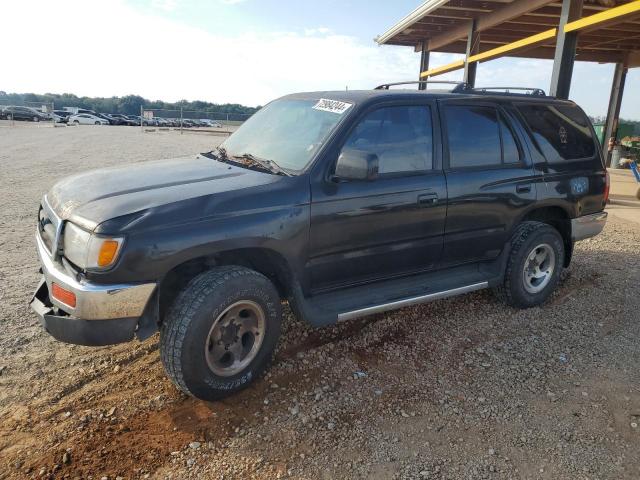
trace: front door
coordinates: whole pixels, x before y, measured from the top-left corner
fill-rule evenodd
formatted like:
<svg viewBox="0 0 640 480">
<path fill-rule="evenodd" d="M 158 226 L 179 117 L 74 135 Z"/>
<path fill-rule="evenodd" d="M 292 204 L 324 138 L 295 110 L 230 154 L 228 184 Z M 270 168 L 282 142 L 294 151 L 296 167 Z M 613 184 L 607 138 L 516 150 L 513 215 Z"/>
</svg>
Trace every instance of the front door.
<svg viewBox="0 0 640 480">
<path fill-rule="evenodd" d="M 428 270 L 436 265 L 441 257 L 447 196 L 446 183 L 439 157 L 439 134 L 433 105 L 426 102 L 421 104 L 397 104 L 375 107 L 363 113 L 353 125 L 345 139 L 335 150 L 329 169 L 333 168 L 342 148 L 354 148 L 376 154 L 379 159 L 379 176 L 373 181 L 339 181 L 328 175 L 312 184 L 310 253 L 307 265 L 308 278 L 312 292 Z"/>
</svg>

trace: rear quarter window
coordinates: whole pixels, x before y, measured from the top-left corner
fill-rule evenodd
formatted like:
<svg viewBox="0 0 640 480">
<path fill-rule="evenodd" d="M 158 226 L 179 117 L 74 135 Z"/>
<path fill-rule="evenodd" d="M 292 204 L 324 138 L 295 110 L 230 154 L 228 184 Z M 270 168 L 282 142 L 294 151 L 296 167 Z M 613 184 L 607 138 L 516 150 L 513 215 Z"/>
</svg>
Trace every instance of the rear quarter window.
<svg viewBox="0 0 640 480">
<path fill-rule="evenodd" d="M 595 145 L 588 118 L 576 105 L 564 105 L 518 104 L 517 108 L 525 119 L 537 144 L 547 160 L 550 163 L 589 158 L 595 155 Z"/>
</svg>

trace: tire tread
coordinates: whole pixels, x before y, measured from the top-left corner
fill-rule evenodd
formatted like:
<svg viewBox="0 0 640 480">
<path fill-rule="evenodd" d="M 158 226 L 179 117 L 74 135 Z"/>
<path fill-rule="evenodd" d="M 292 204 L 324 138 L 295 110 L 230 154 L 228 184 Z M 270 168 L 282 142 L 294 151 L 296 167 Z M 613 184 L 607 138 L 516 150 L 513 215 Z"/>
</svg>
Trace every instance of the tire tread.
<svg viewBox="0 0 640 480">
<path fill-rule="evenodd" d="M 507 260 L 506 268 L 502 283 L 492 289 L 499 300 L 511 306 L 519 308 L 524 307 L 514 298 L 511 280 L 514 268 L 518 266 L 516 260 L 521 248 L 532 234 L 544 228 L 554 228 L 545 223 L 534 221 L 527 221 L 521 223 L 516 229 L 511 239 L 509 257 Z"/>
<path fill-rule="evenodd" d="M 195 396 L 188 387 L 184 379 L 181 359 L 182 355 L 182 347 L 188 327 L 204 299 L 218 289 L 222 288 L 226 282 L 234 278 L 245 277 L 253 277 L 263 280 L 267 278 L 258 272 L 241 266 L 221 266 L 202 273 L 192 279 L 180 293 L 170 309 L 161 327 L 160 344 L 160 355 L 167 374 L 173 383 L 186 394 Z"/>
</svg>

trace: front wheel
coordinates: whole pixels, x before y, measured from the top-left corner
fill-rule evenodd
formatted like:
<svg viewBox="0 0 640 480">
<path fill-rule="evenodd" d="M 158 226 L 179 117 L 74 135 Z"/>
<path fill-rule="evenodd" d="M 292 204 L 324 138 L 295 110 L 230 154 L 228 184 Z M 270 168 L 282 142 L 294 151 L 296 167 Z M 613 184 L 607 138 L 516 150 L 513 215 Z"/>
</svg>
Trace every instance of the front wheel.
<svg viewBox="0 0 640 480">
<path fill-rule="evenodd" d="M 81 123 L 77 120 L 74 120 L 73 122 L 76 126 L 80 124 Z"/>
<path fill-rule="evenodd" d="M 553 292 L 557 286 L 564 263 L 565 252 L 563 239 L 558 231 L 550 225 L 538 222 L 524 222 L 516 230 L 511 241 L 511 248 L 504 278 L 503 283 L 494 289 L 498 297 L 506 303 L 517 308 L 528 308 L 539 305 L 545 302 Z"/>
<path fill-rule="evenodd" d="M 236 266 L 223 266 L 203 273 L 194 278 L 178 296 L 163 323 L 160 334 L 160 349 L 162 362 L 168 375 L 177 387 L 185 393 L 203 400 L 217 400 L 232 394 L 246 387 L 265 370 L 270 362 L 280 334 L 281 316 L 280 298 L 273 284 L 261 274 L 247 268 Z"/>
<path fill-rule="evenodd" d="M 33 118 L 33 122 L 39 122 L 40 119 L 38 118 L 40 117 L 34 116 Z"/>
</svg>

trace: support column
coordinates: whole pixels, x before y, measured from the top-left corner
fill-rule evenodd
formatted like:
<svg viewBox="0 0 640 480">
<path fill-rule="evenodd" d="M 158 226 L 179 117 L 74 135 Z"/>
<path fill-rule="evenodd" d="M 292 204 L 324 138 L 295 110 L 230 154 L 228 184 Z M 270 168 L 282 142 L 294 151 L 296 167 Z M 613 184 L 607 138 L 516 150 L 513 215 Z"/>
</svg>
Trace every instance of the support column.
<svg viewBox="0 0 640 480">
<path fill-rule="evenodd" d="M 466 56 L 467 60 L 471 56 L 479 53 L 480 43 L 480 35 L 476 28 L 477 22 L 475 19 L 470 22 L 468 37 L 467 38 Z M 474 62 L 470 63 L 465 60 L 465 64 L 463 81 L 468 84 L 471 88 L 475 87 L 477 66 L 478 62 Z"/>
<path fill-rule="evenodd" d="M 605 160 L 605 164 L 608 168 L 611 163 L 611 151 L 609 151 L 609 140 L 617 137 L 620 111 L 628 68 L 624 63 L 617 63 L 615 68 L 610 97 L 605 126 L 605 131 L 603 139 L 603 157 Z"/>
<path fill-rule="evenodd" d="M 421 53 L 420 70 L 418 79 L 419 81 L 423 80 L 427 80 L 427 78 L 423 78 L 420 76 L 422 72 L 429 70 L 430 53 L 428 49 L 428 41 L 425 40 L 421 42 L 422 48 Z M 423 83 L 419 85 L 419 90 L 426 90 L 427 84 Z"/>
<path fill-rule="evenodd" d="M 582 15 L 583 0 L 563 0 L 558 31 L 550 90 L 550 95 L 564 99 L 568 99 L 569 95 L 574 64 L 575 59 L 578 31 L 565 33 L 564 28 L 566 24 L 572 21 L 580 19 Z"/>
</svg>

